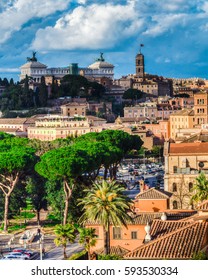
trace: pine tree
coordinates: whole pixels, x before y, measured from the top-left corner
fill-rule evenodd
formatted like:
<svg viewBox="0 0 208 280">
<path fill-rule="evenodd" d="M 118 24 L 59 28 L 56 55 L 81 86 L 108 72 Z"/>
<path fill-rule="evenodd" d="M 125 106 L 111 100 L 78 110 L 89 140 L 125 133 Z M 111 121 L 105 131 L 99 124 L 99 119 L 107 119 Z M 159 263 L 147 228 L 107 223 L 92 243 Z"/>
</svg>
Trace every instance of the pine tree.
<svg viewBox="0 0 208 280">
<path fill-rule="evenodd" d="M 39 100 L 40 106 L 45 107 L 47 104 L 48 96 L 48 92 L 47 87 L 45 83 L 45 78 L 43 75 L 41 78 L 41 82 L 39 88 Z"/>
</svg>

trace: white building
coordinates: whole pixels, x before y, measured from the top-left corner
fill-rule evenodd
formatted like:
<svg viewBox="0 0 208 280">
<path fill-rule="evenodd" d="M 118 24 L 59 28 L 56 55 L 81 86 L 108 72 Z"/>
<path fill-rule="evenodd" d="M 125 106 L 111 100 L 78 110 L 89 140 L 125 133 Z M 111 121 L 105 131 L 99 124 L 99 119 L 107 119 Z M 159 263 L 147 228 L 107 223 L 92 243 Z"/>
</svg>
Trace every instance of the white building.
<svg viewBox="0 0 208 280">
<path fill-rule="evenodd" d="M 44 77 L 49 76 L 53 76 L 57 79 L 61 79 L 63 77 L 68 74 L 78 74 L 78 65 L 77 63 L 73 63 L 71 64 L 67 67 L 57 67 L 49 68 L 44 64 L 38 62 L 34 51 L 33 53 L 33 57 L 31 58 L 27 57 L 27 63 L 26 63 L 20 67 L 21 72 L 20 76 L 20 80 L 23 80 L 26 76 L 26 75 L 30 77 L 34 80 L 34 82 L 38 83 L 41 81 L 41 77 L 44 76 Z"/>
<path fill-rule="evenodd" d="M 114 79 L 114 65 L 111 64 L 105 61 L 105 60 L 103 57 L 103 53 L 101 53 L 99 58 L 92 64 L 87 67 L 88 68 L 83 68 L 79 73 L 87 78 L 92 78 L 96 79 L 103 78 L 103 77 L 108 78 L 112 80 Z"/>
</svg>

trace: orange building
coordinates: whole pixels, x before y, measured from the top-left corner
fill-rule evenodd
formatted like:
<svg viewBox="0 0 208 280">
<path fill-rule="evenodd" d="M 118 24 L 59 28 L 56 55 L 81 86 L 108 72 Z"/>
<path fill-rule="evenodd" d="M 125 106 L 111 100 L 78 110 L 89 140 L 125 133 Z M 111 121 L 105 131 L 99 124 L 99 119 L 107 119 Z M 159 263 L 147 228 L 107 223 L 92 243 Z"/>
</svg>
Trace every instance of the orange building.
<svg viewBox="0 0 208 280">
<path fill-rule="evenodd" d="M 170 138 L 170 125 L 168 120 L 160 120 L 162 121 L 158 121 L 158 123 L 154 124 L 145 124 L 146 129 L 151 131 L 154 135 L 160 138 L 164 138 L 162 139 L 167 140 Z"/>
<path fill-rule="evenodd" d="M 153 224 L 155 220 L 158 221 L 163 220 L 172 221 L 179 220 L 184 218 L 188 218 L 196 213 L 196 211 L 173 211 L 169 210 L 169 201 L 171 193 L 166 192 L 152 188 L 143 192 L 138 194 L 134 201 L 134 214 L 131 215 L 131 221 L 127 223 L 127 228 L 123 227 L 115 227 L 112 225 L 110 225 L 110 252 L 115 254 L 124 255 L 129 253 L 139 247 L 144 245 L 147 239 L 147 227 Z M 103 251 L 104 241 L 103 230 L 102 226 L 97 222 L 88 222 L 85 227 L 95 228 L 98 236 L 97 241 L 95 246 L 91 248 L 91 252 L 102 253 Z"/>
<path fill-rule="evenodd" d="M 208 93 L 206 92 L 202 92 L 194 94 L 194 111 L 195 121 L 195 125 L 207 124 L 208 122 Z"/>
<path fill-rule="evenodd" d="M 172 194 L 171 193 L 155 189 L 156 188 L 152 188 L 148 190 L 140 193 L 137 195 L 134 201 L 135 212 L 136 212 L 140 213 L 141 211 L 152 212 L 162 212 L 167 211 L 168 208 L 169 210 L 169 198 L 170 198 Z"/>
</svg>

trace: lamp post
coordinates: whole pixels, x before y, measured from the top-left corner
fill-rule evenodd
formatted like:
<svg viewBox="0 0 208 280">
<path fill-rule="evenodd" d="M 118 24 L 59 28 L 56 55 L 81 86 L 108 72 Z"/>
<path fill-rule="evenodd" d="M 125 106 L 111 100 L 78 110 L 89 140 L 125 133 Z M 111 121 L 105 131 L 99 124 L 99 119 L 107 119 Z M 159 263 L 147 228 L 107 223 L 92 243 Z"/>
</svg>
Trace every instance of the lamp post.
<svg viewBox="0 0 208 280">
<path fill-rule="evenodd" d="M 40 260 L 43 260 L 43 247 L 44 243 L 43 245 L 44 236 L 42 235 L 39 240 L 40 252 Z"/>
</svg>

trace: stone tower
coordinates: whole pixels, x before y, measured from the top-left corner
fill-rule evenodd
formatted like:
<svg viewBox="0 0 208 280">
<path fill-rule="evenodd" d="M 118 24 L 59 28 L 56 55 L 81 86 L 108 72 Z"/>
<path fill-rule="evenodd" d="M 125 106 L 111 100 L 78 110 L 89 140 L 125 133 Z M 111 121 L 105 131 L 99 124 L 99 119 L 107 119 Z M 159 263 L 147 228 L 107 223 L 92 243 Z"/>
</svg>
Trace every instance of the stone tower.
<svg viewBox="0 0 208 280">
<path fill-rule="evenodd" d="M 136 76 L 139 78 L 144 79 L 145 72 L 144 69 L 144 56 L 141 52 L 141 48 L 140 47 L 140 51 L 136 56 Z"/>
</svg>

